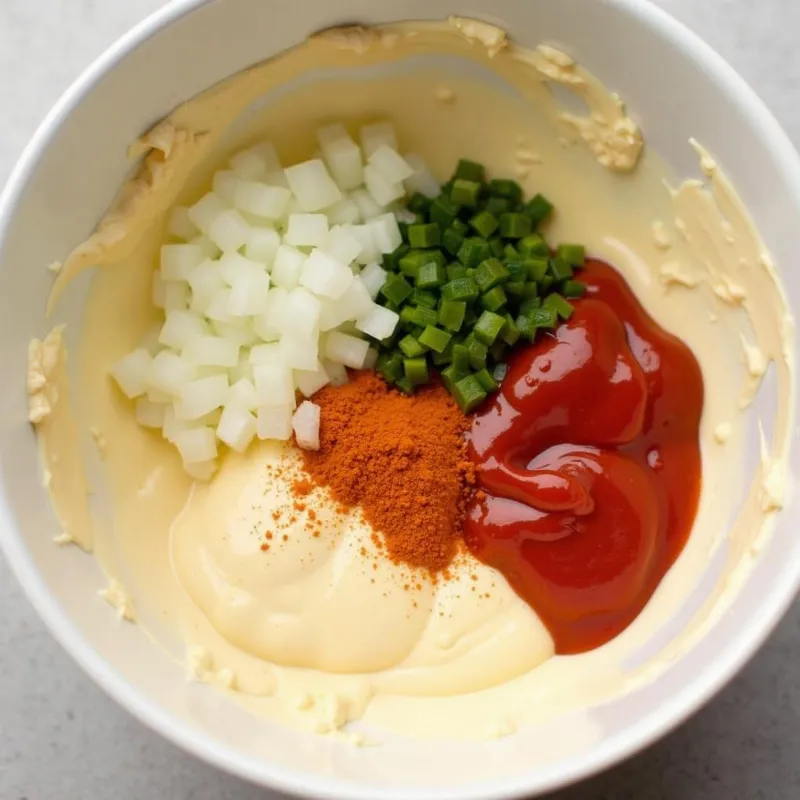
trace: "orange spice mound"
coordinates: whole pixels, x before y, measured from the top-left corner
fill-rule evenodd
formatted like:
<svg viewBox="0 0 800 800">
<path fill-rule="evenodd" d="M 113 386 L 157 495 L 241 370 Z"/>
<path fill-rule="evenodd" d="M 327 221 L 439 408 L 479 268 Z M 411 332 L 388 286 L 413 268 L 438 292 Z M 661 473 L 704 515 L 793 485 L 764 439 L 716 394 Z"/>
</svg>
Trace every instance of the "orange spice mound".
<svg viewBox="0 0 800 800">
<path fill-rule="evenodd" d="M 438 573 L 446 569 L 458 552 L 466 504 L 475 482 L 474 466 L 467 456 L 463 435 L 469 422 L 442 386 L 427 386 L 410 397 L 392 389 L 374 372 L 364 371 L 351 374 L 351 382 L 337 387 L 325 387 L 312 398 L 321 408 L 320 450 L 302 452 L 306 471 L 316 484 L 327 487 L 336 501 L 348 507 L 360 507 L 367 522 L 380 534 L 379 544 L 392 561 Z"/>
</svg>

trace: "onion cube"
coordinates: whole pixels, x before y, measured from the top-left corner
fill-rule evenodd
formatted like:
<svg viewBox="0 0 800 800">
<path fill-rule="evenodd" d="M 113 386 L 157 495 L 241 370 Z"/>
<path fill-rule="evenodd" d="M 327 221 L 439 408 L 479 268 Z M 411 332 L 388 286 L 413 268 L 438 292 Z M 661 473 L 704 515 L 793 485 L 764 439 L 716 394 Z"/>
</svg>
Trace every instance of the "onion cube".
<svg viewBox="0 0 800 800">
<path fill-rule="evenodd" d="M 350 198 L 357 205 L 364 220 L 367 221 L 381 215 L 385 211 L 384 207 L 378 204 L 373 197 L 367 190 L 363 189 L 357 189 L 351 193 Z"/>
<path fill-rule="evenodd" d="M 413 193 L 418 192 L 429 198 L 436 198 L 441 192 L 441 186 L 423 160 L 419 155 L 410 153 L 404 155 L 405 162 L 415 171 L 412 175 L 405 180 L 405 186 L 409 193 Z"/>
<path fill-rule="evenodd" d="M 189 341 L 182 352 L 183 358 L 197 366 L 215 366 L 229 368 L 237 366 L 239 358 L 239 345 L 232 341 L 216 336 L 207 335 L 195 338 Z"/>
<path fill-rule="evenodd" d="M 260 440 L 273 440 L 287 441 L 291 438 L 292 430 L 292 418 L 294 405 L 289 406 L 278 406 L 259 408 L 257 416 L 257 435 Z"/>
<path fill-rule="evenodd" d="M 362 126 L 359 132 L 360 144 L 368 160 L 382 144 L 396 150 L 398 149 L 397 138 L 392 124 L 388 122 L 381 122 L 368 125 Z"/>
<path fill-rule="evenodd" d="M 299 281 L 300 285 L 319 295 L 331 298 L 335 300 L 342 295 L 353 278 L 351 270 L 321 250 L 316 248 L 305 262 L 301 271 Z"/>
<path fill-rule="evenodd" d="M 288 297 L 288 290 L 275 286 L 270 289 L 267 299 L 267 306 L 265 312 L 255 317 L 253 321 L 253 328 L 256 334 L 264 341 L 268 342 L 277 341 L 280 336 L 284 311 Z"/>
<path fill-rule="evenodd" d="M 356 262 L 362 264 L 368 264 L 372 262 L 380 260 L 381 254 L 376 243 L 373 230 L 368 223 L 361 225 L 354 225 L 349 228 L 349 232 L 357 238 L 358 238 L 361 244 L 361 251 L 357 257 Z"/>
<path fill-rule="evenodd" d="M 318 338 L 303 338 L 284 333 L 279 341 L 281 360 L 288 368 L 300 370 L 313 370 L 316 366 L 318 355 Z"/>
<path fill-rule="evenodd" d="M 256 419 L 248 409 L 236 403 L 231 402 L 224 407 L 221 418 L 216 428 L 216 436 L 233 450 L 241 453 L 245 451 L 255 436 L 257 427 Z"/>
<path fill-rule="evenodd" d="M 405 192 L 403 184 L 388 181 L 383 174 L 373 164 L 368 164 L 365 168 L 364 172 L 365 184 L 367 190 L 377 203 L 382 206 L 386 206 L 404 196 Z"/>
<path fill-rule="evenodd" d="M 226 406 L 230 404 L 234 404 L 251 411 L 256 410 L 259 404 L 257 392 L 253 381 L 246 378 L 241 378 L 230 386 L 230 393 Z"/>
<path fill-rule="evenodd" d="M 160 255 L 160 270 L 162 278 L 167 281 L 188 280 L 192 272 L 205 258 L 199 245 L 186 243 L 187 244 L 167 244 L 161 246 Z"/>
<path fill-rule="evenodd" d="M 402 243 L 402 236 L 395 215 L 391 212 L 382 215 L 370 221 L 368 226 L 372 232 L 373 239 L 378 249 L 381 254 L 388 254 L 394 252 Z"/>
<path fill-rule="evenodd" d="M 189 208 L 187 213 L 190 219 L 199 230 L 204 234 L 208 235 L 211 225 L 225 207 L 221 199 L 214 192 L 209 192 L 200 199 L 199 201 Z"/>
<path fill-rule="evenodd" d="M 252 382 L 254 378 L 252 365 L 249 362 L 249 355 L 247 351 L 240 351 L 240 356 L 239 363 L 234 367 L 227 370 L 229 382 L 232 386 L 243 379 Z"/>
<path fill-rule="evenodd" d="M 186 346 L 190 340 L 208 332 L 208 327 L 204 320 L 196 314 L 189 311 L 175 310 L 167 314 L 159 336 L 159 341 L 162 345 L 179 350 Z"/>
<path fill-rule="evenodd" d="M 256 273 L 266 274 L 263 265 L 249 259 L 237 252 L 223 254 L 220 258 L 218 262 L 219 271 L 225 283 L 230 287 L 243 277 Z"/>
<path fill-rule="evenodd" d="M 216 438 L 213 429 L 206 427 L 194 427 L 177 432 L 174 437 L 173 442 L 178 449 L 184 461 L 188 464 L 213 460 L 217 454 Z"/>
<path fill-rule="evenodd" d="M 232 292 L 230 288 L 225 287 L 213 295 L 206 311 L 206 316 L 211 320 L 223 322 L 233 322 L 235 318 L 232 313 L 230 304 Z"/>
<path fill-rule="evenodd" d="M 318 450 L 320 446 L 319 435 L 321 412 L 318 406 L 307 400 L 300 404 L 292 418 L 292 426 L 298 446 L 303 449 L 312 450 Z"/>
<path fill-rule="evenodd" d="M 189 216 L 189 209 L 184 206 L 177 206 L 173 208 L 168 225 L 168 233 L 174 237 L 188 241 L 199 235 L 199 230 Z"/>
<path fill-rule="evenodd" d="M 164 308 L 166 299 L 166 287 L 168 284 L 161 276 L 160 272 L 156 271 L 153 274 L 151 293 L 151 301 L 156 308 Z M 180 285 L 177 281 L 172 281 L 169 285 Z"/>
<path fill-rule="evenodd" d="M 343 199 L 326 209 L 325 212 L 331 225 L 342 225 L 355 224 L 363 220 L 359 206 L 351 198 L 343 198 Z"/>
<path fill-rule="evenodd" d="M 290 291 L 282 317 L 282 323 L 281 332 L 300 338 L 316 338 L 318 325 L 321 308 L 321 301 L 305 288 L 298 286 Z"/>
<path fill-rule="evenodd" d="M 248 320 L 242 320 L 238 319 L 233 322 L 224 322 L 216 320 L 211 320 L 211 328 L 217 335 L 223 338 L 234 342 L 241 347 L 247 347 L 258 340 Z"/>
<path fill-rule="evenodd" d="M 258 180 L 266 176 L 268 169 L 268 165 L 266 160 L 263 155 L 252 149 L 245 149 L 235 154 L 229 162 L 231 169 L 237 177 L 246 180 Z"/>
<path fill-rule="evenodd" d="M 363 167 L 360 149 L 341 124 L 333 124 L 317 130 L 317 136 L 324 159 L 334 179 L 342 190 L 347 190 L 360 186 L 363 182 Z"/>
<path fill-rule="evenodd" d="M 190 293 L 188 285 L 184 282 L 170 281 L 165 284 L 164 291 L 164 300 L 163 307 L 166 313 L 177 310 L 184 310 L 188 307 L 190 298 Z"/>
<path fill-rule="evenodd" d="M 249 355 L 249 363 L 254 365 L 271 364 L 283 364 L 280 355 L 280 349 L 277 342 L 271 342 L 257 345 L 251 348 Z"/>
<path fill-rule="evenodd" d="M 360 274 L 361 279 L 373 300 L 377 298 L 380 290 L 386 281 L 388 274 L 378 263 L 370 263 L 364 268 Z"/>
<path fill-rule="evenodd" d="M 343 323 L 350 320 L 355 320 L 371 311 L 373 302 L 367 289 L 359 277 L 354 277 L 344 294 L 337 301 L 327 301 L 323 306 L 323 311 L 320 315 L 319 324 L 319 329 L 324 332 L 338 327 Z"/>
<path fill-rule="evenodd" d="M 329 225 L 327 217 L 323 214 L 293 214 L 289 216 L 284 241 L 290 245 L 296 246 L 317 247 L 324 245 L 328 238 Z"/>
<path fill-rule="evenodd" d="M 379 350 L 375 347 L 371 346 L 368 351 L 366 356 L 364 360 L 363 369 L 374 369 L 376 365 L 379 355 Z"/>
<path fill-rule="evenodd" d="M 373 304 L 370 310 L 357 319 L 356 324 L 356 328 L 363 333 L 375 339 L 380 341 L 392 335 L 399 320 L 399 316 L 396 312 L 376 304 Z"/>
<path fill-rule="evenodd" d="M 163 426 L 165 414 L 166 405 L 161 403 L 154 403 L 145 397 L 141 397 L 136 401 L 135 408 L 135 418 L 138 424 L 143 427 L 159 429 Z"/>
<path fill-rule="evenodd" d="M 257 315 L 266 312 L 268 301 L 268 294 L 270 286 L 270 275 L 263 270 L 240 276 L 232 286 L 229 306 L 231 313 L 237 317 L 245 317 Z"/>
<path fill-rule="evenodd" d="M 309 161 L 287 168 L 285 174 L 291 190 L 304 210 L 310 212 L 319 211 L 339 201 L 342 197 L 341 191 L 329 174 L 323 162 L 317 158 Z"/>
<path fill-rule="evenodd" d="M 337 331 L 333 331 L 327 336 L 325 344 L 325 357 L 330 360 L 355 369 L 362 369 L 370 344 L 365 340 Z"/>
<path fill-rule="evenodd" d="M 270 141 L 262 141 L 248 148 L 246 152 L 252 153 L 261 157 L 265 163 L 267 173 L 270 174 L 280 170 L 281 166 L 275 146 Z"/>
<path fill-rule="evenodd" d="M 140 347 L 125 355 L 115 364 L 110 373 L 124 394 L 129 398 L 135 398 L 147 392 L 151 365 L 153 360 L 149 352 L 144 348 Z"/>
<path fill-rule="evenodd" d="M 292 370 L 284 363 L 276 364 L 262 364 L 254 366 L 253 370 L 255 387 L 259 407 L 288 406 L 295 408 L 295 394 Z"/>
<path fill-rule="evenodd" d="M 248 240 L 245 246 L 244 253 L 246 257 L 250 259 L 266 265 L 268 271 L 272 266 L 281 241 L 280 235 L 274 229 L 261 227 L 251 227 Z"/>
<path fill-rule="evenodd" d="M 242 179 L 236 175 L 233 171 L 227 170 L 219 170 L 214 175 L 212 185 L 212 189 L 226 207 L 233 207 L 235 202 L 236 191 Z"/>
<path fill-rule="evenodd" d="M 228 400 L 230 388 L 227 376 L 223 374 L 218 374 L 190 381 L 183 386 L 180 395 L 180 400 L 174 404 L 176 420 L 196 420 L 224 405 Z"/>
<path fill-rule="evenodd" d="M 234 201 L 236 208 L 262 218 L 273 220 L 279 219 L 284 215 L 291 196 L 289 189 L 279 186 L 275 186 L 255 181 L 241 181 L 237 188 Z"/>
<path fill-rule="evenodd" d="M 307 257 L 297 249 L 287 244 L 281 244 L 276 253 L 271 275 L 273 284 L 289 291 L 297 286 L 302 268 Z"/>
<path fill-rule="evenodd" d="M 318 361 L 316 369 L 308 371 L 306 370 L 299 370 L 294 372 L 294 380 L 296 388 L 302 393 L 304 397 L 310 397 L 330 382 L 329 377 L 322 364 Z"/>
<path fill-rule="evenodd" d="M 245 245 L 249 237 L 250 226 L 235 209 L 226 209 L 219 214 L 209 227 L 208 236 L 223 252 L 234 251 Z"/>
<path fill-rule="evenodd" d="M 209 481 L 213 476 L 217 469 L 217 463 L 214 459 L 201 462 L 196 462 L 188 463 L 184 462 L 183 466 L 186 473 L 195 480 L 203 482 Z"/>
<path fill-rule="evenodd" d="M 323 246 L 324 250 L 337 261 L 343 264 L 349 264 L 355 260 L 361 253 L 362 247 L 360 239 L 352 233 L 350 225 L 337 225 L 331 229 L 326 241 Z"/>
<path fill-rule="evenodd" d="M 323 359 L 322 364 L 329 379 L 332 386 L 340 386 L 345 384 L 349 381 L 347 371 L 344 365 L 325 359 Z"/>
<path fill-rule="evenodd" d="M 200 247 L 205 259 L 216 259 L 220 254 L 220 250 L 206 235 L 200 235 L 191 240 L 189 243 L 194 244 Z"/>
<path fill-rule="evenodd" d="M 384 177 L 386 181 L 393 184 L 402 182 L 410 177 L 414 174 L 414 170 L 393 147 L 386 144 L 380 144 L 369 157 L 369 163 Z"/>
<path fill-rule="evenodd" d="M 195 378 L 197 371 L 195 366 L 177 354 L 169 350 L 163 350 L 155 355 L 151 363 L 148 383 L 149 388 L 172 398 L 180 396 L 183 387 Z M 148 391 L 148 397 L 152 400 L 155 396 Z"/>
<path fill-rule="evenodd" d="M 198 314 L 205 314 L 212 299 L 218 292 L 226 287 L 221 274 L 219 262 L 206 259 L 194 270 L 188 281 L 192 292 L 191 303 L 191 309 Z"/>
</svg>

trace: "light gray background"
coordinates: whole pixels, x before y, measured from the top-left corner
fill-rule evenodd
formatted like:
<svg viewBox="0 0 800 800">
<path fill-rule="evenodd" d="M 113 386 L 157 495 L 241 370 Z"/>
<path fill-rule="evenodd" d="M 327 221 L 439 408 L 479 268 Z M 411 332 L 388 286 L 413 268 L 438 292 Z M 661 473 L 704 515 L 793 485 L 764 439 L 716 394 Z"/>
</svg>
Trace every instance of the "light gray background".
<svg viewBox="0 0 800 800">
<path fill-rule="evenodd" d="M 0 558 L 0 800 L 152 800 L 276 800 L 276 796 L 218 772 L 176 749 L 137 723 L 93 685 L 48 635 Z M 781 800 L 800 797 L 800 607 L 798 603 L 759 655 L 731 685 L 681 729 L 634 759 L 602 776 L 554 796 L 551 800 L 757 800 Z M 0 0 L 0 184 L 5 180 L 25 143 L 54 101 L 85 66 L 133 24 L 163 4 L 165 0 Z M 702 35 L 750 81 L 776 114 L 796 144 L 800 144 L 800 0 L 656 0 L 661 5 Z"/>
</svg>

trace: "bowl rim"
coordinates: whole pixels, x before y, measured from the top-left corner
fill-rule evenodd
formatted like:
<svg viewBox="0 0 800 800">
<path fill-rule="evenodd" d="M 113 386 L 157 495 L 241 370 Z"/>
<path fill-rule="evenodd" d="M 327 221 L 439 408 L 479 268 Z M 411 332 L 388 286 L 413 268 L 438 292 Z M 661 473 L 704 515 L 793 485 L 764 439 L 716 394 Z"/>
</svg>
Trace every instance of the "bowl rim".
<svg viewBox="0 0 800 800">
<path fill-rule="evenodd" d="M 0 547 L 23 590 L 53 636 L 98 686 L 143 724 L 187 752 L 220 769 L 259 785 L 307 798 L 338 800 L 401 800 L 412 795 L 418 800 L 508 800 L 552 791 L 586 779 L 630 757 L 677 727 L 730 681 L 773 631 L 800 589 L 800 554 L 784 569 L 762 600 L 759 615 L 738 633 L 698 675 L 696 679 L 648 715 L 584 755 L 563 760 L 557 773 L 525 774 L 508 779 L 483 781 L 468 787 L 396 789 L 358 783 L 348 780 L 318 776 L 245 755 L 217 742 L 189 722 L 174 717 L 125 680 L 92 648 L 53 597 L 19 535 L 6 498 L 5 487 L 0 484 Z M 164 28 L 214 0 L 172 0 L 127 31 L 87 67 L 52 107 L 19 157 L 0 196 L 0 244 L 4 239 L 27 183 L 62 123 L 117 63 Z M 706 69 L 713 80 L 745 113 L 759 119 L 760 135 L 769 143 L 800 208 L 800 156 L 783 128 L 753 89 L 716 51 L 688 27 L 648 0 L 599 0 L 653 30 Z"/>
</svg>

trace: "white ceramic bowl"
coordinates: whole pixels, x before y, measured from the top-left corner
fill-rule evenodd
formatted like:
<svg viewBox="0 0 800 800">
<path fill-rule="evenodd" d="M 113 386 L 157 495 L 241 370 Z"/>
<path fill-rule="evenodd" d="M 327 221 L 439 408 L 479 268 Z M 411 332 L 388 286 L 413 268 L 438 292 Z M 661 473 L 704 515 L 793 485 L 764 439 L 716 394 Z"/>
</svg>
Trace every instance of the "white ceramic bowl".
<svg viewBox="0 0 800 800">
<path fill-rule="evenodd" d="M 800 582 L 800 542 L 795 511 L 787 510 L 729 611 L 705 637 L 650 685 L 607 703 L 594 712 L 602 737 L 567 754 L 539 761 L 521 736 L 498 745 L 393 743 L 362 751 L 322 737 L 303 736 L 252 718 L 210 688 L 186 685 L 182 671 L 133 626 L 120 626 L 95 594 L 102 580 L 94 561 L 74 549 L 58 549 L 50 543 L 56 526 L 38 477 L 35 441 L 27 422 L 23 386 L 27 341 L 47 330 L 43 311 L 50 280 L 43 266 L 65 254 L 91 231 L 127 172 L 125 146 L 179 102 L 247 66 L 277 52 L 319 28 L 342 22 L 445 17 L 452 13 L 478 15 L 506 26 L 522 44 L 558 41 L 625 98 L 643 122 L 649 144 L 681 175 L 695 169 L 686 140 L 694 135 L 721 159 L 749 208 L 779 265 L 795 263 L 800 214 L 800 160 L 783 132 L 749 87 L 708 47 L 664 13 L 640 0 L 397 0 L 391 3 L 374 0 L 185 0 L 166 7 L 123 38 L 84 73 L 47 117 L 17 165 L 0 202 L 0 363 L 2 367 L 0 430 L 0 532 L 5 553 L 29 597 L 56 637 L 98 684 L 150 727 L 208 762 L 264 785 L 307 796 L 372 800 L 399 798 L 498 798 L 528 796 L 570 783 L 621 760 L 678 724 L 717 691 L 755 651 L 792 601 Z M 784 274 L 794 309 L 800 308 L 800 278 Z M 78 320 L 81 291 L 73 291 L 64 318 Z M 800 473 L 798 447 L 793 448 L 792 474 Z"/>
</svg>

